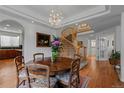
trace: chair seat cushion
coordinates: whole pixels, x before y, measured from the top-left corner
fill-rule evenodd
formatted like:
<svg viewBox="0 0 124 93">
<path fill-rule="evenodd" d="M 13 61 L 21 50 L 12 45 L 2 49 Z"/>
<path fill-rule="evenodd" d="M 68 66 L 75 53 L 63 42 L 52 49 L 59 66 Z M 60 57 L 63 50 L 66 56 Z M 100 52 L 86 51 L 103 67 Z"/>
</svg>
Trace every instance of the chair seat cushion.
<svg viewBox="0 0 124 93">
<path fill-rule="evenodd" d="M 27 77 L 27 73 L 25 69 L 24 69 L 20 72 L 19 73 L 19 78 L 26 78 Z"/>
<path fill-rule="evenodd" d="M 60 81 L 64 82 L 64 84 L 68 85 L 70 76 L 70 74 L 71 73 L 67 72 L 62 74 L 56 75 L 56 78 Z"/>
<path fill-rule="evenodd" d="M 26 80 L 24 85 L 23 83 L 17 88 L 29 88 L 29 82 L 27 81 Z"/>
<path fill-rule="evenodd" d="M 87 88 L 90 80 L 91 78 L 88 76 L 80 76 L 80 81 L 79 88 Z"/>
<path fill-rule="evenodd" d="M 35 81 L 31 81 L 31 87 L 34 88 L 48 88 L 48 80 L 46 79 L 41 79 L 43 78 L 39 79 L 35 79 Z M 50 77 L 50 86 L 51 88 L 54 87 L 57 81 L 58 80 L 54 77 Z"/>
<path fill-rule="evenodd" d="M 89 62 L 80 62 L 80 68 L 78 69 L 81 69 L 85 67 L 88 63 Z"/>
</svg>

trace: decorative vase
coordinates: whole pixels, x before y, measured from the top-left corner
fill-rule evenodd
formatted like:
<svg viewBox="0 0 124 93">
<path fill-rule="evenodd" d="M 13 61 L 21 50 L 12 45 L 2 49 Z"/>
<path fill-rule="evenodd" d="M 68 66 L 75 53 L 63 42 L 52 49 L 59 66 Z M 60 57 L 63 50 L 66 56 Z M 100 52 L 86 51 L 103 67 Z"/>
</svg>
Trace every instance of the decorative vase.
<svg viewBox="0 0 124 93">
<path fill-rule="evenodd" d="M 54 62 L 55 62 L 58 56 L 58 51 L 54 51 L 52 52 L 51 61 Z"/>
</svg>

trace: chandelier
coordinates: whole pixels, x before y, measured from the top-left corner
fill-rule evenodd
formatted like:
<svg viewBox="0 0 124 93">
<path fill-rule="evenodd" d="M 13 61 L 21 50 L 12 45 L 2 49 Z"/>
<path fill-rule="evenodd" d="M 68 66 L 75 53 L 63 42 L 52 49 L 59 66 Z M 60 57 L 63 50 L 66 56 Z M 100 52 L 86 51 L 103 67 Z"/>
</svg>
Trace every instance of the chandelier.
<svg viewBox="0 0 124 93">
<path fill-rule="evenodd" d="M 56 10 L 58 9 L 54 10 L 52 9 L 50 12 L 49 18 L 49 22 L 52 26 L 56 26 L 60 25 L 61 22 L 63 18 L 62 13 L 63 12 Z"/>
<path fill-rule="evenodd" d="M 79 32 L 83 32 L 90 31 L 91 30 L 91 26 L 89 24 L 85 23 L 79 23 L 81 24 L 76 24 L 76 26 Z"/>
</svg>

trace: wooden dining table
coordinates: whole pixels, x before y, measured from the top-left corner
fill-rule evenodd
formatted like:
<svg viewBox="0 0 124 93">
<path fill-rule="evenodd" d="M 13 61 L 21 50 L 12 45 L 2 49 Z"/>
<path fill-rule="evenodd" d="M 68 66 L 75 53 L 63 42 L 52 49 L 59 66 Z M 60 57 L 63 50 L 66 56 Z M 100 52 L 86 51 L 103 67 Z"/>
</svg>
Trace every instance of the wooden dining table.
<svg viewBox="0 0 124 93">
<path fill-rule="evenodd" d="M 52 75 L 50 76 L 55 75 L 62 72 L 67 71 L 71 69 L 71 64 L 73 59 L 65 57 L 58 57 L 55 62 L 53 62 L 51 61 L 51 57 L 46 57 L 43 59 L 36 59 L 36 61 L 34 61 L 32 60 L 27 63 L 27 65 L 34 64 L 40 64 L 49 66 L 50 70 L 50 75 Z"/>
</svg>

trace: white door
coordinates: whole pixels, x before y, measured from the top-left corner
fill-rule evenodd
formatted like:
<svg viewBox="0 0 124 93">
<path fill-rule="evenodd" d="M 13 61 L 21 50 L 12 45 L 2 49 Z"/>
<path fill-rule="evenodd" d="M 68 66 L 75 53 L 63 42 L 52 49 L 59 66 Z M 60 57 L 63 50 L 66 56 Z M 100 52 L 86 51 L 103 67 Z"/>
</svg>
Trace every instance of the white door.
<svg viewBox="0 0 124 93">
<path fill-rule="evenodd" d="M 108 53 L 107 48 L 108 50 L 107 45 L 107 43 L 108 41 L 106 37 L 102 37 L 100 36 L 98 37 L 97 38 L 97 45 L 96 43 L 97 47 L 97 60 L 108 60 Z"/>
</svg>

